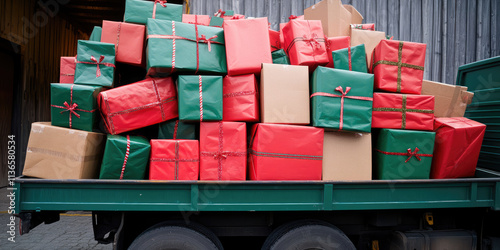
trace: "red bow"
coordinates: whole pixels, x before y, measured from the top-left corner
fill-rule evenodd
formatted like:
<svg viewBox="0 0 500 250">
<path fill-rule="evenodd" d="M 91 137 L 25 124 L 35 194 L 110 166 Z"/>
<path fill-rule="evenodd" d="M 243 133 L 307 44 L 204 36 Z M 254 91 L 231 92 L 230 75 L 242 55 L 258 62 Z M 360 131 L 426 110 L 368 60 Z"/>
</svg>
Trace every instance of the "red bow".
<svg viewBox="0 0 500 250">
<path fill-rule="evenodd" d="M 316 33 L 313 33 L 311 36 L 311 38 L 307 38 L 309 37 L 306 35 L 303 36 L 303 41 L 305 42 L 309 42 L 313 48 L 315 47 L 319 48 L 320 46 L 320 44 L 318 40 L 317 41 L 318 37 Z"/>
<path fill-rule="evenodd" d="M 289 20 L 297 19 L 298 17 L 294 15 L 290 15 L 289 18 Z"/>
<path fill-rule="evenodd" d="M 214 39 L 218 37 L 219 36 L 215 35 L 207 39 L 205 35 L 201 35 L 201 37 L 196 39 L 198 40 L 196 41 L 206 43 L 208 44 L 208 49 L 210 53 L 211 51 L 211 43 L 213 42 L 212 39 Z"/>
<path fill-rule="evenodd" d="M 99 60 L 98 62 L 94 56 L 90 56 L 92 57 L 90 58 L 97 66 L 96 73 L 96 77 L 100 77 L 101 75 L 100 67 L 99 66 L 102 62 L 104 60 L 105 56 L 101 55 Z"/>
<path fill-rule="evenodd" d="M 221 10 L 220 8 L 216 13 L 213 14 L 217 17 L 221 17 L 224 16 L 226 12 Z"/>
<path fill-rule="evenodd" d="M 243 19 L 243 16 L 239 15 L 234 15 L 231 19 L 235 20 L 242 19 Z"/>
<path fill-rule="evenodd" d="M 155 0 L 155 6 L 156 4 L 157 3 L 161 3 L 159 4 L 163 7 L 166 7 L 167 0 Z"/>
<path fill-rule="evenodd" d="M 407 159 L 405 162 L 406 164 L 414 155 L 418 161 L 421 161 L 420 155 L 418 154 L 417 154 L 419 150 L 417 146 L 413 152 L 412 152 L 411 148 L 408 148 L 407 151 L 408 158 Z"/>
<path fill-rule="evenodd" d="M 75 108 L 76 109 L 78 105 L 77 103 L 72 103 L 70 106 L 66 101 L 63 103 L 64 107 L 65 110 L 64 110 L 59 113 L 62 113 L 68 111 L 76 116 L 76 117 L 80 118 L 80 116 L 77 112 L 76 114 Z M 71 114 L 70 115 L 71 117 Z"/>
</svg>

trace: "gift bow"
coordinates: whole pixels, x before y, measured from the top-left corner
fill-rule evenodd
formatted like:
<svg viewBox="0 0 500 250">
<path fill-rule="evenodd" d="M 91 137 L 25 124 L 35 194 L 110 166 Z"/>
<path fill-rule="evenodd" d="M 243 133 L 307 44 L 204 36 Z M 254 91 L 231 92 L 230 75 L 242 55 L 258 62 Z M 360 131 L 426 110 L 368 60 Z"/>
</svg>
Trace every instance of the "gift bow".
<svg viewBox="0 0 500 250">
<path fill-rule="evenodd" d="M 297 19 L 298 17 L 295 15 L 290 15 L 289 18 L 289 20 Z"/>
<path fill-rule="evenodd" d="M 314 33 L 310 36 L 312 37 L 308 37 L 305 33 L 305 35 L 303 35 L 303 41 L 306 42 L 308 42 L 314 49 L 314 47 L 319 48 L 320 46 L 320 44 L 318 40 L 317 41 L 318 37 L 316 33 Z"/>
<path fill-rule="evenodd" d="M 420 155 L 418 154 L 417 154 L 419 150 L 417 146 L 413 152 L 410 147 L 409 149 L 408 147 L 407 152 L 408 157 L 407 160 L 404 162 L 407 163 L 414 155 L 415 157 L 418 161 L 421 161 Z"/>
<path fill-rule="evenodd" d="M 235 15 L 230 19 L 234 20 L 243 19 L 243 16 L 239 15 Z"/>
<path fill-rule="evenodd" d="M 92 54 L 90 59 L 97 65 L 96 74 L 96 78 L 101 76 L 101 73 L 99 65 L 102 64 L 103 59 L 104 61 L 105 56 L 103 55 L 101 55 L 99 61 L 97 61 L 97 60 Z"/>
<path fill-rule="evenodd" d="M 225 15 L 226 11 L 222 11 L 220 8 L 215 14 L 214 12 L 214 16 L 219 17 L 221 17 Z"/>
<path fill-rule="evenodd" d="M 394 152 L 388 152 L 377 149 L 375 150 L 378 152 L 387 155 L 393 155 L 404 156 L 408 156 L 408 157 L 405 161 L 405 163 L 409 162 L 412 157 L 415 156 L 415 157 L 418 161 L 422 161 L 420 157 L 431 157 L 434 155 L 430 154 L 418 154 L 419 150 L 416 146 L 414 151 L 411 150 L 411 148 L 408 148 L 406 153 Z"/>
<path fill-rule="evenodd" d="M 165 8 L 166 7 L 167 0 L 155 0 L 153 8 L 152 18 L 155 19 L 156 13 L 157 3 L 160 3 L 161 6 Z"/>
<path fill-rule="evenodd" d="M 208 51 L 211 52 L 211 43 L 215 41 L 212 41 L 212 39 L 214 39 L 218 37 L 219 36 L 215 35 L 207 39 L 205 35 L 201 35 L 201 37 L 197 38 L 197 41 L 200 42 L 207 43 L 208 47 Z"/>
<path fill-rule="evenodd" d="M 73 114 L 77 117 L 80 118 L 80 115 L 74 110 L 76 109 L 78 105 L 77 103 L 72 103 L 70 106 L 66 101 L 63 103 L 64 107 L 65 110 L 64 110 L 59 113 L 62 113 L 68 111 Z"/>
</svg>

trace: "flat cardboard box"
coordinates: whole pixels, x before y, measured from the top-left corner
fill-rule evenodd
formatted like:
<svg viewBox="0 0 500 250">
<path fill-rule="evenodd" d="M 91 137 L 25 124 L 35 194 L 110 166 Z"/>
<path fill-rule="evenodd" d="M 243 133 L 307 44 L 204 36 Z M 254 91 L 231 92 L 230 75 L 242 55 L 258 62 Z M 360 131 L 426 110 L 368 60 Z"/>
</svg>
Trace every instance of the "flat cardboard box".
<svg viewBox="0 0 500 250">
<path fill-rule="evenodd" d="M 371 134 L 369 133 L 332 132 L 325 131 L 324 135 L 323 158 L 323 180 L 336 181 L 351 181 L 372 180 L 372 151 Z"/>
<path fill-rule="evenodd" d="M 377 31 L 366 30 L 356 29 L 352 28 L 351 31 L 351 47 L 356 46 L 361 44 L 365 44 L 365 50 L 366 54 L 367 64 L 369 68 L 369 72 L 371 72 L 372 57 L 373 51 L 380 41 L 386 39 L 386 35 L 385 32 Z"/>
<path fill-rule="evenodd" d="M 315 4 L 304 10 L 304 20 L 321 20 L 324 31 L 327 37 L 344 36 L 349 36 L 350 32 L 350 24 L 359 24 L 363 22 L 363 17 L 353 6 L 349 5 L 342 5 L 341 0 L 324 0 L 316 4 Z"/>
<path fill-rule="evenodd" d="M 260 88 L 261 118 L 261 122 L 266 123 L 297 124 L 310 124 L 309 76 L 309 70 L 307 66 L 297 66 L 277 64 L 270 64 L 264 63 L 262 66 Z"/>
<path fill-rule="evenodd" d="M 32 124 L 31 132 L 29 138 L 23 175 L 47 179 L 89 179 L 98 178 L 100 163 L 101 163 L 106 135 L 104 134 L 53 126 L 48 122 L 37 122 Z"/>
<path fill-rule="evenodd" d="M 434 113 L 435 117 L 463 117 L 466 109 L 467 105 L 471 104 L 474 93 L 467 91 L 467 87 L 463 86 L 459 86 L 446 84 L 427 80 L 423 80 L 422 87 L 421 95 L 430 95 L 435 96 L 435 108 Z"/>
</svg>

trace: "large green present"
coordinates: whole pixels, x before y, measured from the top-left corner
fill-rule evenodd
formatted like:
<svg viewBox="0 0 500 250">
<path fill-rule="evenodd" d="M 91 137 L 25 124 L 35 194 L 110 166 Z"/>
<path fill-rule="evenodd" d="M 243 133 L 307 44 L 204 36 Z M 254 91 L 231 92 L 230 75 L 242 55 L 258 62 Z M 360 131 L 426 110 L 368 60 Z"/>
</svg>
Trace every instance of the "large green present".
<svg viewBox="0 0 500 250">
<path fill-rule="evenodd" d="M 365 49 L 364 43 L 359 45 L 342 49 L 336 50 L 332 52 L 333 62 L 334 68 L 339 69 L 368 73 Z"/>
<path fill-rule="evenodd" d="M 181 22 L 182 20 L 183 6 L 178 4 L 168 4 L 166 0 L 161 1 L 159 0 L 154 1 L 134 0 L 127 0 L 125 5 L 124 22 L 143 24 L 147 24 L 147 19 L 150 18 L 162 20 L 169 20 Z"/>
<path fill-rule="evenodd" d="M 93 30 L 89 38 L 89 41 L 93 41 L 100 42 L 101 40 L 102 28 L 99 26 L 94 26 Z"/>
<path fill-rule="evenodd" d="M 194 74 L 203 73 L 215 73 L 223 75 L 227 73 L 226 53 L 224 42 L 224 33 L 222 28 L 213 27 L 161 20 L 148 19 L 147 30 L 148 34 L 147 61 L 148 75 L 164 76 L 169 75 L 174 72 L 178 72 Z"/>
<path fill-rule="evenodd" d="M 179 120 L 184 121 L 220 121 L 223 117 L 223 100 L 222 87 L 223 81 L 222 76 L 180 75 L 178 78 L 178 90 Z"/>
<path fill-rule="evenodd" d="M 373 84 L 374 78 L 372 74 L 328 68 L 319 66 L 314 72 L 312 76 L 312 93 L 311 97 L 312 115 L 312 125 L 318 127 L 328 128 L 340 130 L 360 132 L 371 132 L 373 92 Z"/>
<path fill-rule="evenodd" d="M 197 140 L 199 132 L 198 123 L 188 123 L 177 120 L 170 120 L 159 124 L 158 139 L 184 139 Z"/>
<path fill-rule="evenodd" d="M 79 40 L 77 48 L 77 59 L 75 73 L 74 83 L 77 84 L 96 85 L 109 87 L 113 85 L 115 62 L 115 45 L 110 43 L 104 43 L 100 42 Z"/>
<path fill-rule="evenodd" d="M 97 96 L 102 89 L 100 86 L 92 86 L 69 84 L 53 83 L 51 86 L 51 125 L 83 130 L 91 132 L 97 125 L 98 113 Z"/>
<path fill-rule="evenodd" d="M 374 171 L 377 179 L 387 180 L 392 179 L 429 179 L 431 167 L 435 138 L 435 132 L 409 130 L 387 129 L 381 129 L 378 134 L 374 149 L 374 163 L 376 170 Z"/>
<path fill-rule="evenodd" d="M 144 179 L 145 177 L 146 169 L 149 161 L 150 149 L 150 145 L 149 140 L 139 136 L 132 136 L 108 135 L 105 147 L 104 154 L 99 177 L 101 179 Z"/>
<path fill-rule="evenodd" d="M 281 64 L 290 65 L 290 63 L 289 59 L 287 55 L 283 49 L 279 49 L 279 50 L 274 51 L 271 53 L 273 62 L 273 64 Z"/>
</svg>

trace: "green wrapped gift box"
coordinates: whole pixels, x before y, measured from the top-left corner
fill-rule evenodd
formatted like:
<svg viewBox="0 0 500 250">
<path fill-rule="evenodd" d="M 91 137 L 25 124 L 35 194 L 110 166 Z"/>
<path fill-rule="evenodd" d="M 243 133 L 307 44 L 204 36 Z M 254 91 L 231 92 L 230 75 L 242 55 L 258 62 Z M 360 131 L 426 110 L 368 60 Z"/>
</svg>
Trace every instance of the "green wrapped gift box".
<svg viewBox="0 0 500 250">
<path fill-rule="evenodd" d="M 150 145 L 149 140 L 139 136 L 132 136 L 108 135 L 105 147 L 104 154 L 99 177 L 101 179 L 144 179 L 149 159 L 150 151 Z"/>
<path fill-rule="evenodd" d="M 222 76 L 211 76 L 189 75 L 180 75 L 178 78 L 178 90 L 179 120 L 184 121 L 218 121 L 222 120 L 223 108 L 223 98 L 222 89 L 223 81 Z"/>
<path fill-rule="evenodd" d="M 209 26 L 222 28 L 223 26 L 224 19 L 221 17 L 214 16 L 210 18 L 210 21 Z"/>
<path fill-rule="evenodd" d="M 51 86 L 51 125 L 83 130 L 91 132 L 97 125 L 98 113 L 97 96 L 102 89 L 102 87 L 70 84 L 53 83 Z"/>
<path fill-rule="evenodd" d="M 93 41 L 100 42 L 101 40 L 102 28 L 99 26 L 94 26 L 93 30 L 89 38 L 89 41 Z"/>
<path fill-rule="evenodd" d="M 115 45 L 110 43 L 104 43 L 100 42 L 79 40 L 77 48 L 77 58 L 74 82 L 75 84 L 96 85 L 108 87 L 113 85 L 115 62 Z"/>
<path fill-rule="evenodd" d="M 390 129 L 381 129 L 378 134 L 374 149 L 374 160 L 376 171 L 374 171 L 377 179 L 387 180 L 392 179 L 428 179 L 430 174 L 434 145 L 435 137 L 435 133 L 423 131 Z"/>
<path fill-rule="evenodd" d="M 290 62 L 288 57 L 283 49 L 279 49 L 271 53 L 273 62 L 273 64 L 281 64 L 290 65 Z"/>
<path fill-rule="evenodd" d="M 334 68 L 339 69 L 355 71 L 359 72 L 368 73 L 366 57 L 365 48 L 364 44 L 359 45 L 342 49 L 336 50 L 332 52 L 333 62 Z"/>
<path fill-rule="evenodd" d="M 158 139 L 176 139 L 197 140 L 199 132 L 198 125 L 197 123 L 188 123 L 177 120 L 170 120 L 159 124 Z"/>
<path fill-rule="evenodd" d="M 191 74 L 204 73 L 208 73 L 227 74 L 226 54 L 224 42 L 224 33 L 222 28 L 213 27 L 161 20 L 148 19 L 147 30 L 148 34 L 147 61 L 148 75 L 159 76 L 165 76 L 174 72 L 193 73 Z"/>
<path fill-rule="evenodd" d="M 373 84 L 374 78 L 372 74 L 328 68 L 319 66 L 313 73 L 312 78 L 312 93 L 311 97 L 312 115 L 312 125 L 318 127 L 328 128 L 348 131 L 363 132 L 371 132 L 373 89 Z"/>
<path fill-rule="evenodd" d="M 125 5 L 124 22 L 143 24 L 147 24 L 147 19 L 150 18 L 162 20 L 169 20 L 181 22 L 182 20 L 183 6 L 178 4 L 173 4 L 165 3 L 168 1 L 155 1 L 133 0 L 127 0 Z"/>
</svg>

